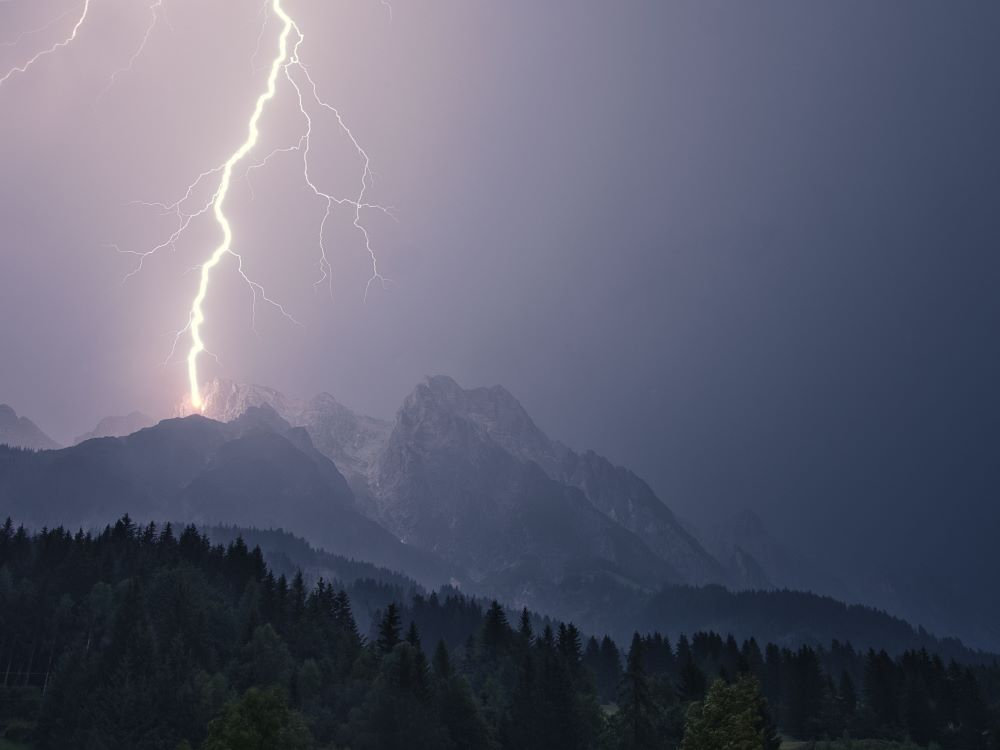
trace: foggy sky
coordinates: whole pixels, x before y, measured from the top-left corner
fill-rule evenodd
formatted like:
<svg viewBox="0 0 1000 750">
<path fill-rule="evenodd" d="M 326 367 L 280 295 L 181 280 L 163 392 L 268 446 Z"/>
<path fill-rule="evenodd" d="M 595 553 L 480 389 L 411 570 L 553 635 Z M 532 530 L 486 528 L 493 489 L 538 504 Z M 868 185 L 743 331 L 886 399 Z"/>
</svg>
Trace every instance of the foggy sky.
<svg viewBox="0 0 1000 750">
<path fill-rule="evenodd" d="M 303 397 L 325 389 L 356 410 L 387 418 L 425 374 L 449 373 L 465 386 L 505 384 L 550 434 L 577 448 L 591 447 L 639 471 L 674 510 L 697 521 L 749 505 L 775 528 L 828 552 L 870 556 L 869 543 L 892 536 L 893 552 L 930 550 L 972 570 L 997 536 L 1000 356 L 995 329 L 1000 316 L 1000 6 L 986 2 L 665 2 L 394 0 L 393 22 L 377 0 L 286 0 L 306 32 L 305 57 L 326 97 L 337 104 L 373 159 L 378 176 L 372 198 L 397 208 L 399 222 L 375 215 L 369 220 L 382 268 L 396 284 L 362 302 L 368 259 L 342 213 L 331 231 L 334 297 L 314 289 L 321 204 L 304 189 L 293 157 L 280 158 L 252 177 L 255 197 L 238 181 L 230 204 L 237 239 L 253 274 L 305 324 L 301 330 L 261 307 L 256 337 L 249 328 L 249 296 L 227 265 L 216 277 L 205 336 L 222 365 L 206 362 L 204 373 L 266 384 Z M 169 0 L 144 57 L 103 97 L 109 74 L 128 59 L 147 21 L 142 2 L 98 0 L 77 44 L 0 89 L 0 397 L 63 442 L 111 413 L 168 414 L 186 390 L 183 365 L 160 366 L 193 296 L 196 265 L 216 237 L 210 222 L 123 286 L 131 262 L 104 245 L 141 249 L 169 233 L 169 220 L 127 202 L 174 200 L 196 174 L 224 160 L 240 141 L 264 71 L 251 72 L 259 5 L 242 0 Z M 354 184 L 358 165 L 328 119 L 315 130 L 318 174 L 336 189 Z M 60 0 L 0 2 L 0 42 L 74 5 Z M 286 88 L 264 123 L 269 147 L 293 144 L 299 133 Z M 0 50 L 6 68 L 71 22 Z M 259 65 L 272 56 L 278 27 L 273 22 L 263 37 Z"/>
</svg>

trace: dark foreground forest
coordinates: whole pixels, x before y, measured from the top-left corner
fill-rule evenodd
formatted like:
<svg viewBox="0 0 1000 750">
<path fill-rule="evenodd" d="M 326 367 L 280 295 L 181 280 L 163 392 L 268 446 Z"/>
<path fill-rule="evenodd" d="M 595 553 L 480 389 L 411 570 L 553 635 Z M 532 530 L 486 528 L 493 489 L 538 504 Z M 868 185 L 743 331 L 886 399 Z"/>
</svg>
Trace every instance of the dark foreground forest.
<svg viewBox="0 0 1000 750">
<path fill-rule="evenodd" d="M 1000 666 L 989 660 L 960 664 L 927 651 L 855 650 L 848 642 L 792 649 L 700 632 L 672 643 L 658 634 L 637 635 L 621 649 L 611 639 L 585 636 L 571 624 L 555 623 L 447 591 L 386 604 L 375 616 L 371 632 L 359 633 L 347 584 L 331 580 L 308 588 L 301 575 L 275 576 L 259 551 L 238 538 L 227 546 L 214 545 L 195 528 L 137 527 L 126 517 L 97 536 L 49 529 L 32 536 L 8 522 L 0 530 L 0 744 L 6 739 L 42 750 L 178 750 L 182 748 L 213 750 L 340 748 L 391 750 L 397 748 L 607 749 L 774 750 L 785 736 L 826 748 L 939 747 L 971 750 L 1000 748 Z"/>
</svg>

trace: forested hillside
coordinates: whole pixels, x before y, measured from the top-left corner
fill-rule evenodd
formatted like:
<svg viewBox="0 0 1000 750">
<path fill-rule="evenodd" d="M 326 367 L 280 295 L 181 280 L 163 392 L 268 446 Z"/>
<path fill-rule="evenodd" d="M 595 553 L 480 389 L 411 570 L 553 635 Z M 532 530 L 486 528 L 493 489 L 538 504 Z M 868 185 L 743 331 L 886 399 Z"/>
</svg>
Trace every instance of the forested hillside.
<svg viewBox="0 0 1000 750">
<path fill-rule="evenodd" d="M 701 632 L 671 642 L 659 634 L 637 635 L 623 649 L 610 638 L 582 634 L 572 623 L 546 623 L 525 611 L 516 616 L 495 603 L 487 606 L 457 593 L 405 593 L 391 582 L 361 584 L 388 595 L 369 632 L 360 632 L 352 610 L 351 583 L 327 579 L 309 587 L 302 576 L 270 571 L 261 550 L 236 537 L 226 546 L 214 544 L 195 528 L 138 527 L 125 517 L 96 536 L 49 529 L 33 535 L 8 523 L 0 529 L 0 734 L 42 750 L 62 748 L 242 750 L 246 748 L 545 748 L 713 748 L 723 735 L 747 748 L 775 748 L 778 732 L 801 739 L 850 736 L 937 743 L 945 748 L 996 749 L 1000 669 L 995 663 L 963 666 L 926 651 L 908 651 L 894 658 L 884 651 L 859 652 L 847 643 L 793 649 Z"/>
</svg>

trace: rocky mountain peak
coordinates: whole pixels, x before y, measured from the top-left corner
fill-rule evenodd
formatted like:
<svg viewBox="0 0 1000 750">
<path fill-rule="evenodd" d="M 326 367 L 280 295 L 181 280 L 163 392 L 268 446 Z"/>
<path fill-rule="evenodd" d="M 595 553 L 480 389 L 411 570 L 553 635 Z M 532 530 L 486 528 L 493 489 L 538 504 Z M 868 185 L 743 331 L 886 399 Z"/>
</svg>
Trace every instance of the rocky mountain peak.
<svg viewBox="0 0 1000 750">
<path fill-rule="evenodd" d="M 402 421 L 428 420 L 433 417 L 439 420 L 446 414 L 449 418 L 461 420 L 483 433 L 491 440 L 520 460 L 537 462 L 549 476 L 556 476 L 567 449 L 558 443 L 549 439 L 537 426 L 519 401 L 501 385 L 464 389 L 452 378 L 442 375 L 429 377 L 413 391 L 404 403 L 399 416 Z"/>
<path fill-rule="evenodd" d="M 370 477 L 373 465 L 391 430 L 391 423 L 355 413 L 325 392 L 305 401 L 290 397 L 273 388 L 216 378 L 204 387 L 203 394 L 205 407 L 200 413 L 209 418 L 222 422 L 237 422 L 247 416 L 261 425 L 268 423 L 275 427 L 274 419 L 282 420 L 286 427 L 304 427 L 314 447 L 333 462 L 351 481 Z M 179 408 L 180 415 L 191 413 L 191 409 Z M 354 482 L 360 488 L 364 482 Z M 258 413 L 253 410 L 265 410 Z"/>
<path fill-rule="evenodd" d="M 293 424 L 298 424 L 303 405 L 300 401 L 288 397 L 275 389 L 259 385 L 239 383 L 224 379 L 216 378 L 204 387 L 203 394 L 204 408 L 202 412 L 205 416 L 222 422 L 230 422 L 236 420 L 250 408 L 266 405 L 270 407 L 280 416 Z M 181 417 L 190 412 L 190 408 L 181 407 L 180 412 Z"/>
</svg>

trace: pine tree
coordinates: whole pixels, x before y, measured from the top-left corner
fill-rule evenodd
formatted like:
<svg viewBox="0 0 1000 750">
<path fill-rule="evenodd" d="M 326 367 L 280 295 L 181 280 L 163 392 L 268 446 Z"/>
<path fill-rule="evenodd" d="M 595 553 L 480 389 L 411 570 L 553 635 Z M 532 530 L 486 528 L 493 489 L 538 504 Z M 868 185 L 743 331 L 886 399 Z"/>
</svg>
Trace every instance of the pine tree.
<svg viewBox="0 0 1000 750">
<path fill-rule="evenodd" d="M 626 662 L 626 666 L 619 695 L 619 712 L 616 718 L 619 730 L 619 749 L 624 750 L 647 750 L 655 747 L 656 737 L 654 722 L 655 708 L 651 697 L 648 679 L 643 667 L 642 638 L 635 632 Z"/>
<path fill-rule="evenodd" d="M 391 652 L 400 641 L 401 624 L 400 617 L 397 605 L 392 601 L 387 607 L 378 627 L 378 635 L 376 643 L 376 647 L 379 654 L 383 656 Z"/>
<path fill-rule="evenodd" d="M 837 693 L 843 717 L 847 720 L 854 716 L 857 708 L 857 696 L 853 681 L 846 670 L 841 672 Z"/>
<path fill-rule="evenodd" d="M 511 699 L 510 720 L 506 728 L 507 739 L 504 743 L 506 747 L 522 750 L 542 750 L 541 739 L 541 718 L 540 691 L 537 678 L 534 653 L 525 652 L 518 674 Z"/>
<path fill-rule="evenodd" d="M 335 623 L 342 632 L 357 640 L 359 636 L 356 623 L 353 616 L 349 597 L 344 589 L 340 589 L 334 597 L 332 608 Z"/>
<path fill-rule="evenodd" d="M 571 622 L 567 625 L 560 624 L 557 646 L 559 651 L 565 660 L 570 670 L 571 674 L 576 674 L 582 661 L 582 652 L 581 639 L 579 631 Z"/>
<path fill-rule="evenodd" d="M 786 698 L 787 718 L 787 729 L 795 736 L 802 739 L 816 739 L 822 732 L 820 717 L 823 704 L 824 683 L 818 659 L 813 649 L 803 646 L 792 656 L 789 666 L 790 685 Z"/>
<path fill-rule="evenodd" d="M 523 643 L 527 645 L 530 645 L 533 639 L 533 631 L 530 614 L 525 606 L 520 614 L 519 635 Z"/>
<path fill-rule="evenodd" d="M 482 630 L 482 644 L 488 654 L 495 657 L 508 643 L 510 636 L 510 628 L 504 610 L 498 602 L 494 600 L 486 613 Z"/>
<path fill-rule="evenodd" d="M 445 679 L 451 676 L 452 670 L 450 659 L 446 645 L 443 640 L 439 640 L 433 656 L 433 667 L 436 678 Z"/>
<path fill-rule="evenodd" d="M 292 625 L 300 624 L 304 618 L 306 602 L 306 590 L 302 571 L 298 570 L 293 579 L 289 594 L 290 600 L 289 614 Z"/>
<path fill-rule="evenodd" d="M 866 706 L 877 723 L 883 727 L 898 727 L 898 705 L 895 666 L 892 660 L 884 650 L 877 653 L 870 649 L 866 659 L 864 673 L 864 694 Z"/>
<path fill-rule="evenodd" d="M 621 657 L 618 647 L 608 636 L 603 636 L 600 646 L 599 664 L 597 674 L 599 694 L 606 703 L 616 700 L 618 687 L 622 677 L 622 668 Z"/>
<path fill-rule="evenodd" d="M 783 693 L 783 668 L 781 651 L 774 643 L 766 645 L 762 683 L 762 688 L 765 696 L 772 706 L 779 706 Z"/>
<path fill-rule="evenodd" d="M 415 621 L 411 621 L 406 636 L 406 642 L 418 650 L 421 649 L 421 641 Z"/>
<path fill-rule="evenodd" d="M 700 701 L 705 695 L 707 687 L 707 681 L 705 675 L 693 660 L 688 660 L 681 668 L 678 687 L 678 696 L 682 702 Z"/>
</svg>

